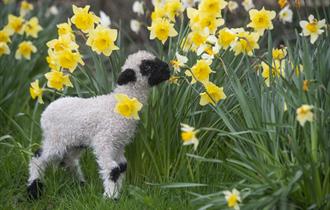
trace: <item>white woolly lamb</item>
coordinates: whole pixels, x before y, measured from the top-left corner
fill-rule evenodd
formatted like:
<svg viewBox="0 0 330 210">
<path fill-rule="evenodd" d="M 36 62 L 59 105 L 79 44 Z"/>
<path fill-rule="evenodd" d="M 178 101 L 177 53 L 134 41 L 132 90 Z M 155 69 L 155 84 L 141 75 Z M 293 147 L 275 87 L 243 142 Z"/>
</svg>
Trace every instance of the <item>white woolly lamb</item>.
<svg viewBox="0 0 330 210">
<path fill-rule="evenodd" d="M 96 157 L 104 187 L 104 196 L 112 198 L 118 198 L 124 175 L 127 166 L 124 154 L 124 148 L 130 141 L 134 134 L 137 124 L 136 120 L 126 118 L 114 112 L 114 108 L 116 104 L 114 94 L 120 93 L 136 98 L 144 105 L 147 101 L 148 93 L 151 87 L 169 79 L 170 74 L 168 65 L 146 51 L 140 51 L 129 56 L 124 65 L 117 81 L 119 86 L 115 88 L 113 92 L 109 94 L 90 98 L 67 97 L 61 98 L 51 103 L 42 114 L 41 119 L 41 126 L 43 133 L 42 147 L 31 160 L 29 167 L 28 192 L 30 198 L 37 198 L 41 195 L 42 187 L 41 179 L 48 164 L 55 161 L 62 161 L 67 167 L 76 172 L 78 177 L 81 182 L 86 182 L 79 164 L 79 157 L 83 148 L 88 147 L 92 148 Z"/>
</svg>

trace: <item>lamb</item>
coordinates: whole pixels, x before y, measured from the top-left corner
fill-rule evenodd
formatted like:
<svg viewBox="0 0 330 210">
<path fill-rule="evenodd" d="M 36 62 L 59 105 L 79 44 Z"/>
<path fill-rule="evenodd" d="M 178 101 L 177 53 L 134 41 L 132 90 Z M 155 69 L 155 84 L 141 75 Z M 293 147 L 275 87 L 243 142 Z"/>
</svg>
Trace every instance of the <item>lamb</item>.
<svg viewBox="0 0 330 210">
<path fill-rule="evenodd" d="M 145 51 L 140 51 L 129 56 L 123 66 L 117 82 L 118 86 L 110 94 L 89 98 L 67 97 L 61 98 L 51 103 L 42 114 L 41 119 L 41 126 L 43 134 L 42 148 L 36 152 L 29 165 L 29 175 L 27 191 L 30 198 L 35 199 L 41 195 L 43 189 L 42 178 L 47 165 L 54 162 L 63 162 L 67 168 L 75 172 L 80 182 L 84 183 L 85 179 L 79 164 L 79 158 L 82 150 L 87 147 L 91 147 L 96 157 L 104 187 L 104 196 L 109 198 L 118 199 L 127 165 L 127 161 L 124 155 L 124 148 L 130 141 L 133 136 L 137 126 L 137 121 L 133 119 L 128 119 L 114 112 L 116 102 L 114 95 L 120 93 L 136 98 L 143 104 L 147 103 L 148 93 L 151 87 L 169 79 L 170 75 L 168 64 L 160 60 L 150 53 Z"/>
</svg>

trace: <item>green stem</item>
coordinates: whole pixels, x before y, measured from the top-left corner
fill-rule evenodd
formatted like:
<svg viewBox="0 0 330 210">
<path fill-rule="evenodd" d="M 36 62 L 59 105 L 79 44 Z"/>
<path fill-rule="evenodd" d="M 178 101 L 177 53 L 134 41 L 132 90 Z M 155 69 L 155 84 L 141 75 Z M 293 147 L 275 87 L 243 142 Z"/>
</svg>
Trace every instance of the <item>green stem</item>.
<svg viewBox="0 0 330 210">
<path fill-rule="evenodd" d="M 312 158 L 313 162 L 317 163 L 318 159 L 317 149 L 318 147 L 317 129 L 316 123 L 314 122 L 313 122 L 311 124 L 311 150 Z"/>
</svg>

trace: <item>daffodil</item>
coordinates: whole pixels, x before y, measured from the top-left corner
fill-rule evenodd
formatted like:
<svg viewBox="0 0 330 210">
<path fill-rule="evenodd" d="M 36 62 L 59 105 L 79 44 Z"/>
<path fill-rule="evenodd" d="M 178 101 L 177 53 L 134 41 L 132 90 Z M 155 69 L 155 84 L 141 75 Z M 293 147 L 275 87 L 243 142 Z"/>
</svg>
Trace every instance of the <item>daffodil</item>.
<svg viewBox="0 0 330 210">
<path fill-rule="evenodd" d="M 298 122 L 299 122 L 301 126 L 305 126 L 304 125 L 307 121 L 312 122 L 314 117 L 314 115 L 312 111 L 311 111 L 313 108 L 313 106 L 305 104 L 301 106 L 296 110 L 296 116 L 297 114 L 296 118 Z"/>
<path fill-rule="evenodd" d="M 217 41 L 218 41 L 216 37 L 213 35 L 211 35 L 207 38 L 206 43 L 206 44 L 201 45 L 197 50 L 197 55 L 201 55 L 201 58 L 204 60 L 209 60 L 211 63 L 214 58 L 215 55 L 219 53 L 220 48 L 218 45 Z"/>
<path fill-rule="evenodd" d="M 168 82 L 171 84 L 175 84 L 178 85 L 178 81 L 180 77 L 178 76 L 173 76 L 173 75 L 169 78 Z"/>
<path fill-rule="evenodd" d="M 290 10 L 289 5 L 285 7 L 279 12 L 279 19 L 281 22 L 286 23 L 286 22 L 291 23 L 293 18 L 293 13 L 291 9 Z"/>
<path fill-rule="evenodd" d="M 169 20 L 175 21 L 175 17 L 181 14 L 184 10 L 183 6 L 180 1 L 181 0 L 167 0 L 164 6 L 165 12 L 166 10 L 167 16 L 171 19 Z"/>
<path fill-rule="evenodd" d="M 197 130 L 193 127 L 190 126 L 186 124 L 181 123 L 181 138 L 183 142 L 183 145 L 189 145 L 193 144 L 194 146 L 194 150 L 196 150 L 198 146 L 199 142 L 199 141 L 196 135 L 200 131 L 198 130 Z"/>
<path fill-rule="evenodd" d="M 44 103 L 42 98 L 43 90 L 43 89 L 39 87 L 39 80 L 37 80 L 33 82 L 30 85 L 30 89 L 29 89 L 31 97 L 33 98 L 31 99 L 35 99 L 37 98 L 39 103 L 42 104 Z"/>
<path fill-rule="evenodd" d="M 275 77 L 281 76 L 279 75 L 284 75 L 284 61 L 274 60 L 271 69 L 269 65 L 264 62 L 261 63 L 262 69 L 263 69 L 262 76 L 265 80 L 265 84 L 268 86 L 270 86 L 270 80 L 272 76 L 273 80 Z"/>
<path fill-rule="evenodd" d="M 285 58 L 287 54 L 287 52 L 286 48 L 276 48 L 272 50 L 272 55 L 273 59 L 277 60 L 281 60 Z"/>
<path fill-rule="evenodd" d="M 33 10 L 33 5 L 27 2 L 28 1 L 23 1 L 21 2 L 20 11 L 20 16 L 23 17 L 30 11 Z"/>
<path fill-rule="evenodd" d="M 7 44 L 8 43 L 2 42 L 0 42 L 0 57 L 3 55 L 7 54 L 8 56 L 10 54 L 10 50 Z"/>
<path fill-rule="evenodd" d="M 308 21 L 300 21 L 300 25 L 303 30 L 302 33 L 303 36 L 310 36 L 310 41 L 313 45 L 319 36 L 320 35 L 324 32 L 323 28 L 326 27 L 325 19 L 319 21 L 312 15 L 311 14 L 308 18 Z"/>
<path fill-rule="evenodd" d="M 47 45 L 49 49 L 51 49 L 55 52 L 60 52 L 64 50 L 76 50 L 80 47 L 76 44 L 76 42 L 71 39 L 70 35 L 63 35 L 59 37 L 59 38 L 48 41 L 46 44 Z"/>
<path fill-rule="evenodd" d="M 54 70 L 59 71 L 61 66 L 59 64 L 57 61 L 57 56 L 55 52 L 53 50 L 49 49 L 48 52 L 48 56 L 46 58 L 47 63 L 51 70 Z"/>
<path fill-rule="evenodd" d="M 207 13 L 200 13 L 199 16 L 199 20 L 197 25 L 196 23 L 196 28 L 197 26 L 198 30 L 204 30 L 206 27 L 209 31 L 209 33 L 214 34 L 218 28 L 220 26 L 224 24 L 224 19 L 220 18 L 218 18 L 215 16 L 210 15 Z"/>
<path fill-rule="evenodd" d="M 108 28 L 101 25 L 98 25 L 95 30 L 90 31 L 86 44 L 92 48 L 92 50 L 99 54 L 103 53 L 105 56 L 109 56 L 113 52 L 112 51 L 120 49 L 115 45 L 115 42 L 117 38 L 117 30 Z"/>
<path fill-rule="evenodd" d="M 203 30 L 197 30 L 193 31 L 188 34 L 188 38 L 191 42 L 191 49 L 194 51 L 198 49 L 203 43 L 204 45 L 209 35 L 209 30 L 207 28 Z"/>
<path fill-rule="evenodd" d="M 18 17 L 10 14 L 8 17 L 8 23 L 5 29 L 7 30 L 10 35 L 15 34 L 13 33 L 23 34 L 24 32 L 24 19 L 22 17 Z"/>
<path fill-rule="evenodd" d="M 71 22 L 79 29 L 85 33 L 86 33 L 93 29 L 95 24 L 100 22 L 99 16 L 98 18 L 94 13 L 89 11 L 90 6 L 88 5 L 83 8 L 76 7 L 74 4 L 73 7 L 72 5 L 74 15 L 71 19 Z"/>
<path fill-rule="evenodd" d="M 124 117 L 129 119 L 132 118 L 136 120 L 140 119 L 139 118 L 138 113 L 142 108 L 143 105 L 135 98 L 131 98 L 128 96 L 124 94 L 115 94 L 115 96 L 114 96 L 117 101 L 114 111 L 115 112 L 123 116 Z"/>
<path fill-rule="evenodd" d="M 217 17 L 221 16 L 221 10 L 225 8 L 227 4 L 227 2 L 223 0 L 201 0 L 201 1 L 198 8 L 200 11 L 208 14 L 213 16 L 217 16 Z"/>
<path fill-rule="evenodd" d="M 15 54 L 15 58 L 19 60 L 23 59 L 21 58 L 23 57 L 28 60 L 32 59 L 31 58 L 31 54 L 37 52 L 37 48 L 33 45 L 31 41 L 24 41 L 20 43 L 17 50 Z"/>
<path fill-rule="evenodd" d="M 81 55 L 78 51 L 73 51 L 69 49 L 67 49 L 56 53 L 56 61 L 62 68 L 67 69 L 71 72 L 75 72 L 74 71 L 78 65 L 79 64 L 84 65 Z"/>
<path fill-rule="evenodd" d="M 154 39 L 156 38 L 160 40 L 163 44 L 166 42 L 169 37 L 174 37 L 178 35 L 178 34 L 174 27 L 174 24 L 170 23 L 168 19 L 163 18 L 161 19 L 157 19 L 153 21 L 152 20 L 152 25 L 149 27 L 148 28 L 150 31 L 150 39 Z"/>
<path fill-rule="evenodd" d="M 48 80 L 47 85 L 48 87 L 53 88 L 57 90 L 64 90 L 62 89 L 66 86 L 71 87 L 73 87 L 73 86 L 69 78 L 69 75 L 64 75 L 64 73 L 60 71 L 58 71 L 52 70 L 52 71 L 45 74 L 45 76 L 47 79 Z"/>
<path fill-rule="evenodd" d="M 228 47 L 232 45 L 232 44 L 236 39 L 236 34 L 232 31 L 226 27 L 221 29 L 220 29 L 218 33 L 218 43 L 219 47 L 225 50 L 229 48 Z"/>
<path fill-rule="evenodd" d="M 223 90 L 223 87 L 219 87 L 214 84 L 210 82 L 208 82 L 204 84 L 205 90 L 205 92 L 201 93 L 200 96 L 200 105 L 203 106 L 208 105 L 206 104 L 211 104 L 214 106 L 221 100 L 225 99 L 226 97 L 226 96 Z"/>
<path fill-rule="evenodd" d="M 231 45 L 232 48 L 235 53 L 236 56 L 242 53 L 252 56 L 255 49 L 259 49 L 259 46 L 258 41 L 260 37 L 260 36 L 258 33 L 254 32 L 248 32 L 239 29 L 237 34 L 236 35 L 237 38 Z"/>
<path fill-rule="evenodd" d="M 186 56 L 180 55 L 177 51 L 176 54 L 176 59 L 172 60 L 171 61 L 170 63 L 173 67 L 176 72 L 179 72 L 181 67 L 182 67 L 188 62 L 188 58 Z"/>
<path fill-rule="evenodd" d="M 1 30 L 0 31 L 0 42 L 9 43 L 11 42 L 10 35 L 9 31 L 5 28 Z"/>
<path fill-rule="evenodd" d="M 165 8 L 163 7 L 157 7 L 159 6 L 155 7 L 155 8 L 151 15 L 151 20 L 154 21 L 158 19 L 160 19 L 167 18 L 167 14 Z"/>
<path fill-rule="evenodd" d="M 238 7 L 238 3 L 235 1 L 229 1 L 227 6 L 230 12 L 234 12 Z"/>
<path fill-rule="evenodd" d="M 278 3 L 281 9 L 285 7 L 288 3 L 288 1 L 286 0 L 278 0 Z"/>
<path fill-rule="evenodd" d="M 247 26 L 252 28 L 257 32 L 260 34 L 263 34 L 265 30 L 269 30 L 273 29 L 273 26 L 272 21 L 275 17 L 276 16 L 276 12 L 274 11 L 269 11 L 264 8 L 260 9 L 259 11 L 255 9 L 250 10 L 249 13 L 250 18 L 251 22 Z"/>
<path fill-rule="evenodd" d="M 309 90 L 309 80 L 304 80 L 303 83 L 303 91 L 306 92 Z"/>
<path fill-rule="evenodd" d="M 139 15 L 143 15 L 144 13 L 144 7 L 143 2 L 137 1 L 136 0 L 133 4 L 132 8 L 133 12 Z"/>
<path fill-rule="evenodd" d="M 31 36 L 35 38 L 39 37 L 38 36 L 39 31 L 43 30 L 41 29 L 43 28 L 39 25 L 39 21 L 38 18 L 34 17 L 32 18 L 28 21 L 27 21 L 24 26 L 25 34 L 26 32 L 27 36 Z"/>
<path fill-rule="evenodd" d="M 73 41 L 75 38 L 74 34 L 72 30 L 70 18 L 67 23 L 62 23 L 57 25 L 58 31 L 57 31 L 59 36 L 61 36 L 68 35 Z"/>
<path fill-rule="evenodd" d="M 227 202 L 228 207 L 231 208 L 235 208 L 233 209 L 238 210 L 240 209 L 238 203 L 241 202 L 240 192 L 238 190 L 234 189 L 231 191 L 225 191 L 223 192 L 225 196 L 225 198 Z"/>
<path fill-rule="evenodd" d="M 253 2 L 253 0 L 243 0 L 242 5 L 246 11 L 248 11 L 255 7 L 255 6 Z"/>
<path fill-rule="evenodd" d="M 208 82 L 209 80 L 209 75 L 213 72 L 210 67 L 210 61 L 202 60 L 198 60 L 196 64 L 191 68 L 191 71 L 187 70 L 185 73 L 186 75 L 191 77 L 191 84 L 196 83 L 196 80 L 202 83 Z"/>
</svg>

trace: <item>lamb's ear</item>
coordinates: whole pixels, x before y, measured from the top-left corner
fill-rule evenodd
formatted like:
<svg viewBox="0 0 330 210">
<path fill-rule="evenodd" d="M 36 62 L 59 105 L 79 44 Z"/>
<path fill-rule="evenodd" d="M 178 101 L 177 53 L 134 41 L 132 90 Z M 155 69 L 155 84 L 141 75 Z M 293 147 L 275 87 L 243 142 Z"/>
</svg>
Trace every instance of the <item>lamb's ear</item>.
<svg viewBox="0 0 330 210">
<path fill-rule="evenodd" d="M 136 80 L 136 75 L 133 69 L 126 69 L 122 72 L 121 72 L 119 76 L 117 81 L 118 85 L 122 85 L 126 84 L 130 82 L 135 82 Z"/>
</svg>

